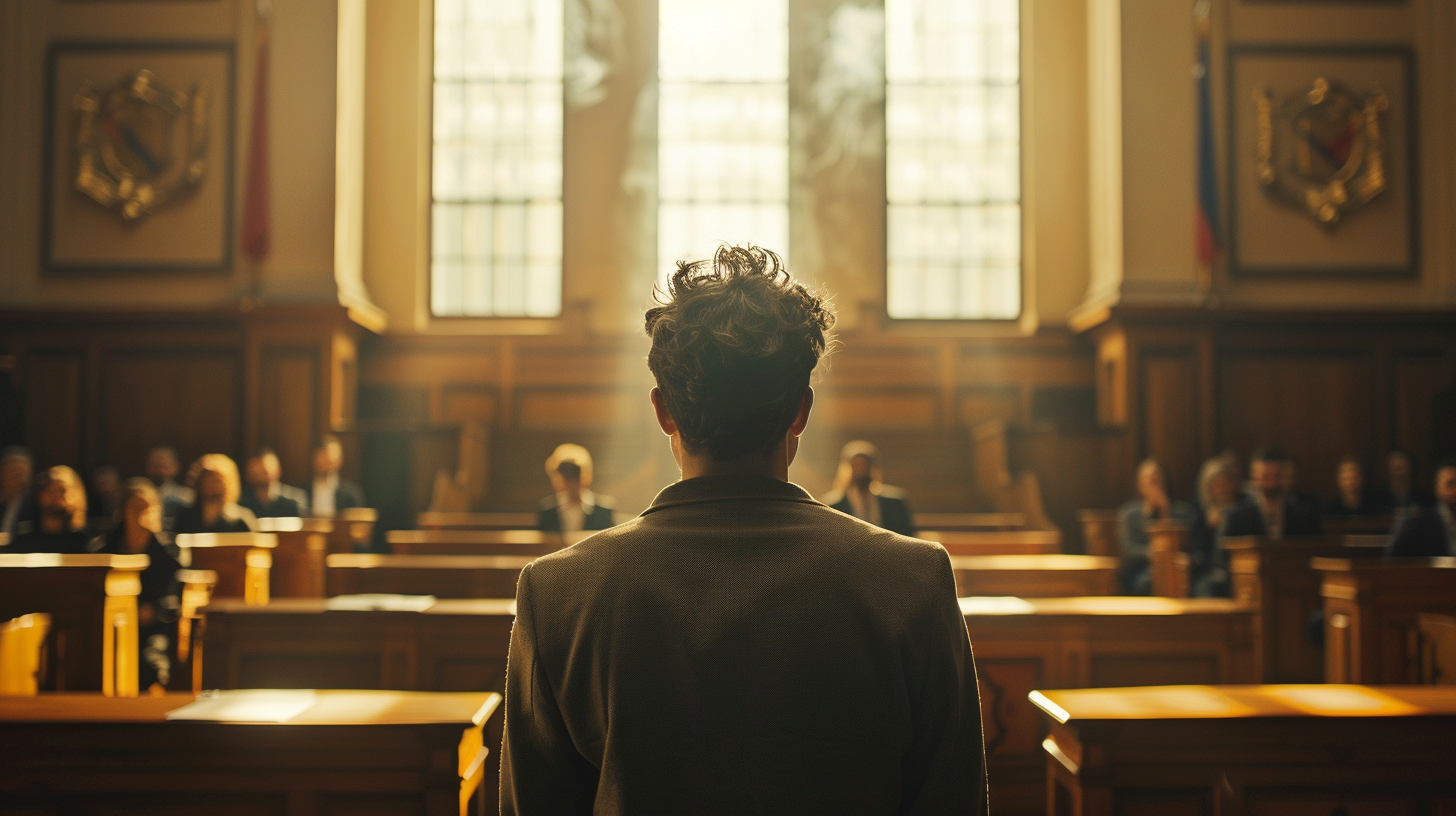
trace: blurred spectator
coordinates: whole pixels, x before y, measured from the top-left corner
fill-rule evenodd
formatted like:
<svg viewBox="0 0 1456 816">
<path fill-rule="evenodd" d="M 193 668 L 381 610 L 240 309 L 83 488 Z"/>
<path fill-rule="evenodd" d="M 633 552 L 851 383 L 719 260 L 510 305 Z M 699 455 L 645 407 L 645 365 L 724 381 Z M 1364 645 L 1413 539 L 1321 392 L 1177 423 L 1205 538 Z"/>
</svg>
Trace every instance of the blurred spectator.
<svg viewBox="0 0 1456 816">
<path fill-rule="evenodd" d="M 94 535 L 99 535 L 111 529 L 116 522 L 121 481 L 117 468 L 107 465 L 96 467 L 92 472 L 88 492 L 88 530 Z"/>
<path fill-rule="evenodd" d="M 1290 500 L 1285 488 L 1289 457 L 1275 451 L 1262 451 L 1254 455 L 1250 470 L 1254 499 L 1253 503 L 1235 508 L 1226 516 L 1221 534 L 1226 537 L 1243 536 L 1264 536 L 1275 539 L 1291 536 L 1319 535 L 1322 530 L 1318 513 L 1314 509 Z"/>
<path fill-rule="evenodd" d="M 545 468 L 554 489 L 554 495 L 543 499 L 538 510 L 538 529 L 544 532 L 574 533 L 585 530 L 601 530 L 614 526 L 613 509 L 615 503 L 612 498 L 593 493 L 590 488 L 593 476 L 593 463 L 588 451 L 580 445 L 567 443 L 558 446 L 546 461 Z"/>
<path fill-rule="evenodd" d="M 1396 519 L 1397 529 L 1403 518 L 1418 514 L 1422 508 L 1430 507 L 1434 502 L 1434 497 L 1427 491 L 1415 485 L 1414 463 L 1412 455 L 1408 451 L 1397 449 L 1391 451 L 1387 457 L 1387 484 L 1388 492 L 1387 501 Z"/>
<path fill-rule="evenodd" d="M 841 453 L 841 460 L 831 491 L 823 500 L 829 506 L 879 527 L 908 536 L 915 536 L 913 516 L 903 491 L 883 483 L 880 453 L 872 443 L 860 439 L 846 444 Z"/>
<path fill-rule="evenodd" d="M 1390 557 L 1435 557 L 1456 555 L 1456 460 L 1444 460 L 1437 466 L 1434 502 L 1416 514 L 1406 518 L 1397 530 L 1385 554 Z"/>
<path fill-rule="evenodd" d="M 256 518 L 252 512 L 238 504 L 241 493 L 241 485 L 238 470 L 232 459 L 223 454 L 213 453 L 199 458 L 190 469 L 188 481 L 194 486 L 196 501 L 179 511 L 175 523 L 175 533 L 219 533 L 246 532 L 256 529 Z"/>
<path fill-rule="evenodd" d="M 1146 524 L 1151 521 L 1164 520 L 1176 520 L 1188 523 L 1192 527 L 1196 521 L 1197 510 L 1187 502 L 1170 499 L 1163 470 L 1157 461 L 1150 458 L 1143 461 L 1138 467 L 1135 484 L 1138 496 L 1122 506 L 1119 511 L 1119 526 L 1122 564 L 1119 569 L 1119 579 L 1124 593 L 1131 595 L 1149 595 L 1152 588 Z"/>
<path fill-rule="evenodd" d="M 340 510 L 364 506 L 364 496 L 359 486 L 341 476 L 343 461 L 343 448 L 337 437 L 330 435 L 324 437 L 314 454 L 314 478 L 308 504 L 314 517 L 332 517 Z"/>
<path fill-rule="evenodd" d="M 33 529 L 16 535 L 12 539 L 7 551 L 21 553 L 54 553 L 73 554 L 85 552 L 90 538 L 86 531 L 87 509 L 85 488 L 79 476 L 68 466 L 55 466 L 43 472 L 35 479 L 34 492 L 37 514 Z"/>
<path fill-rule="evenodd" d="M 281 483 L 281 465 L 275 451 L 264 447 L 258 454 L 247 461 L 245 468 L 246 487 L 239 503 L 253 512 L 258 518 L 271 517 L 300 517 L 308 515 L 308 494 L 301 489 Z"/>
<path fill-rule="evenodd" d="M 174 448 L 167 446 L 156 446 L 148 452 L 145 468 L 145 474 L 157 487 L 162 504 L 163 528 L 167 530 L 173 529 L 175 518 L 181 509 L 194 503 L 195 495 L 192 489 L 176 482 L 180 471 L 180 463 Z"/>
<path fill-rule="evenodd" d="M 30 452 L 25 447 L 13 446 L 0 451 L 0 534 L 14 535 L 32 529 L 37 511 L 31 489 L 33 462 Z"/>
<path fill-rule="evenodd" d="M 1391 508 L 1381 492 L 1366 485 L 1360 460 L 1355 455 L 1347 455 L 1341 459 L 1336 472 L 1337 494 L 1324 504 L 1322 513 L 1325 518 L 1342 519 L 1360 517 L 1382 517 L 1390 514 Z"/>
</svg>

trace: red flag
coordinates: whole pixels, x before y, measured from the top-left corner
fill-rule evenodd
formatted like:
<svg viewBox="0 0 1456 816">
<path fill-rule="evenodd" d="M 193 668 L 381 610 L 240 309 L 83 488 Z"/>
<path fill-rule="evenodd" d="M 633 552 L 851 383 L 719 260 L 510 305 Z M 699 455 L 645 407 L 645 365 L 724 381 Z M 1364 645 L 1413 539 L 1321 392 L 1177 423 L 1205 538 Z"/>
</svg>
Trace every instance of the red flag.
<svg viewBox="0 0 1456 816">
<path fill-rule="evenodd" d="M 260 32 L 257 54 L 253 105 L 250 132 L 248 166 L 242 220 L 242 252 L 250 260 L 257 264 L 267 257 L 270 248 L 269 209 L 268 90 L 268 48 L 265 30 Z M 260 19 L 259 25 L 267 24 Z"/>
</svg>

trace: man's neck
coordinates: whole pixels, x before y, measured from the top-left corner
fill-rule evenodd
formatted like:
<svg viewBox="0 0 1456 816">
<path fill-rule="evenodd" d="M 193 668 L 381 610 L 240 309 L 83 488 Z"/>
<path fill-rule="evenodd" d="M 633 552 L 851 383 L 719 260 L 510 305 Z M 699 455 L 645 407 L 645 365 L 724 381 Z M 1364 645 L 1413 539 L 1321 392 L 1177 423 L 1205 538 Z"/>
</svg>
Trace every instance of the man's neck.
<svg viewBox="0 0 1456 816">
<path fill-rule="evenodd" d="M 683 480 L 707 476 L 758 476 L 787 482 L 789 464 L 784 448 L 781 447 L 768 455 L 752 454 L 725 461 L 717 460 L 706 454 L 699 455 L 684 452 L 680 455 L 679 462 Z"/>
</svg>

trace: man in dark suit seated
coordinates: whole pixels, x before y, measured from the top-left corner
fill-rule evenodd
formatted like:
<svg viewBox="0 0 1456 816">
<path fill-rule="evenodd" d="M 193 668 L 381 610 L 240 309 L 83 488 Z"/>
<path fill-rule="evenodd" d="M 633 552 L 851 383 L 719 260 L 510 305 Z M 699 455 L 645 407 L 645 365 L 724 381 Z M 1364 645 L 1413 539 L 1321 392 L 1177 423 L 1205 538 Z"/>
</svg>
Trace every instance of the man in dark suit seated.
<svg viewBox="0 0 1456 816">
<path fill-rule="evenodd" d="M 555 490 L 554 494 L 542 500 L 538 513 L 538 529 L 543 532 L 570 533 L 601 530 L 614 526 L 613 511 L 616 502 L 610 497 L 593 493 L 589 488 L 592 482 L 592 461 L 589 453 L 583 446 L 567 443 L 558 446 L 546 462 L 546 471 Z"/>
<path fill-rule="evenodd" d="M 1445 460 L 1438 465 L 1435 483 L 1435 500 L 1432 506 L 1424 509 L 1418 514 L 1405 519 L 1397 531 L 1385 553 L 1389 557 L 1436 557 L 1456 555 L 1456 460 Z"/>
<path fill-rule="evenodd" d="M 1366 485 L 1361 460 L 1352 454 L 1342 458 L 1337 469 L 1337 493 L 1323 505 L 1322 514 L 1326 519 L 1375 518 L 1390 515 L 1392 509 L 1385 494 Z"/>
<path fill-rule="evenodd" d="M 976 675 L 949 559 L 938 545 L 901 536 L 832 510 L 786 479 L 814 400 L 808 378 L 827 346 L 832 314 L 824 303 L 789 278 L 775 255 L 759 248 L 723 246 L 711 262 L 681 263 L 667 287 L 667 302 L 648 311 L 649 366 L 657 381 L 650 400 L 684 478 L 664 489 L 641 516 L 532 563 L 520 576 L 507 673 L 500 809 L 503 814 L 746 813 L 985 814 L 988 808 Z"/>
<path fill-rule="evenodd" d="M 1288 457 L 1276 451 L 1259 451 L 1254 455 L 1250 470 L 1251 484 L 1254 501 L 1231 511 L 1225 519 L 1222 535 L 1226 537 L 1249 536 L 1265 536 L 1276 539 L 1288 536 L 1320 535 L 1322 528 L 1317 509 L 1304 502 L 1292 500 L 1285 490 L 1286 479 L 1285 470 Z"/>
<path fill-rule="evenodd" d="M 1417 515 L 1434 504 L 1434 498 L 1429 492 L 1415 484 L 1415 470 L 1413 457 L 1410 452 L 1400 449 L 1391 450 L 1387 457 L 1387 488 L 1384 500 L 1391 507 L 1397 523 L 1397 529 L 1403 519 Z"/>
<path fill-rule="evenodd" d="M 28 531 L 33 527 L 38 512 L 32 492 L 33 458 L 25 447 L 11 446 L 0 452 L 0 534 L 13 535 Z"/>
<path fill-rule="evenodd" d="M 328 435 L 324 437 L 314 454 L 314 478 L 308 506 L 313 516 L 326 518 L 333 517 L 337 511 L 365 506 L 363 493 L 359 486 L 341 476 L 343 461 L 343 447 L 337 436 Z"/>
<path fill-rule="evenodd" d="M 263 448 L 258 455 L 246 461 L 244 478 L 246 485 L 239 503 L 253 512 L 256 517 L 300 517 L 308 515 L 308 494 L 301 489 L 281 483 L 281 464 L 275 452 L 269 448 Z"/>
<path fill-rule="evenodd" d="M 841 460 L 832 491 L 824 497 L 824 502 L 835 509 L 885 529 L 908 536 L 915 536 L 913 516 L 902 489 L 883 483 L 880 455 L 877 447 L 867 441 L 857 440 L 846 444 L 841 453 Z"/>
</svg>

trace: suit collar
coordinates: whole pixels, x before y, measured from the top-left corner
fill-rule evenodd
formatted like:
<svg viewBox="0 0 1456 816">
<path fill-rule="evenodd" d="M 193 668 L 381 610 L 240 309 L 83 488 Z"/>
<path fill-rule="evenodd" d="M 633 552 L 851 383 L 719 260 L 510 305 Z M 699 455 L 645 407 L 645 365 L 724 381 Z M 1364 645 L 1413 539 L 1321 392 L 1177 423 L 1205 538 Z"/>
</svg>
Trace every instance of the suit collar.
<svg viewBox="0 0 1456 816">
<path fill-rule="evenodd" d="M 756 500 L 784 501 L 820 505 L 818 501 L 797 485 L 768 477 L 754 476 L 725 475 L 721 476 L 706 476 L 677 482 L 663 489 L 643 515 L 669 507 L 707 503 Z"/>
</svg>

